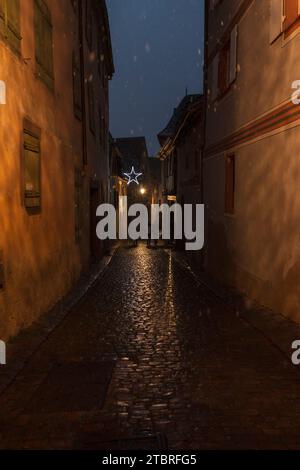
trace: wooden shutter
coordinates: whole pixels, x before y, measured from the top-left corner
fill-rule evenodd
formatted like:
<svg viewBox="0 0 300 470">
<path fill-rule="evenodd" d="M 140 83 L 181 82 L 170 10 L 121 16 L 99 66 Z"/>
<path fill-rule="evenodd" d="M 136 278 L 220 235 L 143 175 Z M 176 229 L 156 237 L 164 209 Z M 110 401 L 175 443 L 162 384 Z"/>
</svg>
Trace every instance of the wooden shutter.
<svg viewBox="0 0 300 470">
<path fill-rule="evenodd" d="M 232 31 L 231 33 L 230 44 L 230 61 L 229 80 L 229 84 L 233 83 L 235 81 L 237 73 L 237 47 L 238 29 L 237 24 Z"/>
<path fill-rule="evenodd" d="M 15 35 L 19 35 L 20 31 L 20 1 L 18 0 L 6 0 L 7 9 L 8 21 L 9 27 Z"/>
<path fill-rule="evenodd" d="M 40 142 L 39 138 L 32 135 L 26 131 L 24 131 L 24 182 L 25 204 L 26 208 L 33 208 L 40 207 Z"/>
<path fill-rule="evenodd" d="M 6 41 L 16 52 L 20 53 L 21 36 L 20 35 L 20 0 L 0 0 L 0 34 Z"/>
<path fill-rule="evenodd" d="M 282 29 L 283 7 L 283 0 L 270 0 L 270 44 L 274 42 L 280 35 L 282 33 Z"/>
<path fill-rule="evenodd" d="M 224 93 L 227 89 L 229 84 L 229 72 L 230 50 L 230 44 L 229 40 L 225 46 L 224 46 L 220 52 L 219 56 L 218 77 L 218 88 L 220 93 Z"/>
<path fill-rule="evenodd" d="M 51 13 L 47 6 L 43 0 L 35 0 L 35 54 L 38 76 L 51 88 L 53 88 L 54 81 L 53 66 L 53 54 Z"/>
</svg>

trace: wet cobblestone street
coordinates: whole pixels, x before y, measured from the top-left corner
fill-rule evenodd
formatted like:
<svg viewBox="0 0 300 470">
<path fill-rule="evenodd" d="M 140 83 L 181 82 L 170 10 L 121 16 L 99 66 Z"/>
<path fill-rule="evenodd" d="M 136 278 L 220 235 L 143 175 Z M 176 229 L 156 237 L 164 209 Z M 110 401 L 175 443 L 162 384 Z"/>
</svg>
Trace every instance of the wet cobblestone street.
<svg viewBox="0 0 300 470">
<path fill-rule="evenodd" d="M 166 438 L 170 449 L 300 448 L 300 369 L 294 366 L 262 335 L 243 320 L 234 309 L 222 303 L 204 286 L 198 284 L 188 270 L 178 263 L 171 252 L 163 249 L 149 250 L 143 244 L 136 249 L 122 248 L 117 251 L 111 262 L 97 282 L 34 354 L 13 382 L 0 396 L 1 448 L 42 448 L 46 449 L 139 447 L 139 440 L 151 441 L 150 437 L 159 433 Z"/>
</svg>

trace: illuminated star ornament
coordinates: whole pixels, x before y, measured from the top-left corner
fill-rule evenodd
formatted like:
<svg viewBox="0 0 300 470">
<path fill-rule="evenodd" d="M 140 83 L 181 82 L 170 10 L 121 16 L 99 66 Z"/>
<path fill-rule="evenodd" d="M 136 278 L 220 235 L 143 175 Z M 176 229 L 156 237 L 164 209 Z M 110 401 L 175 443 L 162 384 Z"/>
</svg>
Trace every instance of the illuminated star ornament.
<svg viewBox="0 0 300 470">
<path fill-rule="evenodd" d="M 136 183 L 138 186 L 139 184 L 138 178 L 143 175 L 141 174 L 143 173 L 136 173 L 134 167 L 132 167 L 131 173 L 124 173 L 128 180 L 127 185 L 130 185 L 132 183 Z"/>
</svg>

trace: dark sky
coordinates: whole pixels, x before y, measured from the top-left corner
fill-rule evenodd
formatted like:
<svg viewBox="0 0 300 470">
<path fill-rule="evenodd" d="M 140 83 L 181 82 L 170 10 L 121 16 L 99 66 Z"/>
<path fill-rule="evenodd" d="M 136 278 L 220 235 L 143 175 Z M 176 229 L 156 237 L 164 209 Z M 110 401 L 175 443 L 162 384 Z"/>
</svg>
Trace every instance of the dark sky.
<svg viewBox="0 0 300 470">
<path fill-rule="evenodd" d="M 204 0 L 107 0 L 110 22 L 116 72 L 110 86 L 110 108 L 111 130 L 113 137 L 146 136 L 149 154 L 153 156 L 158 149 L 157 133 L 164 128 L 174 109 L 185 94 L 187 88 L 189 93 L 198 93 L 202 91 Z"/>
</svg>

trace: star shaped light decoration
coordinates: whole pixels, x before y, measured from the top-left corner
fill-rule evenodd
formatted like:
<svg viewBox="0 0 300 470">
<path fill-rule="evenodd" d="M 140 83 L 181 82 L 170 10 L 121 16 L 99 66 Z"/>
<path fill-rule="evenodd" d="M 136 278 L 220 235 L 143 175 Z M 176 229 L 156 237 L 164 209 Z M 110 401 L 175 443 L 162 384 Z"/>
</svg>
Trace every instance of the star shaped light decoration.
<svg viewBox="0 0 300 470">
<path fill-rule="evenodd" d="M 134 184 L 135 182 L 138 186 L 139 184 L 138 178 L 143 175 L 141 174 L 143 173 L 136 173 L 134 167 L 132 167 L 131 172 L 132 173 L 124 173 L 128 180 L 127 185 L 129 185 L 134 182 Z"/>
</svg>

